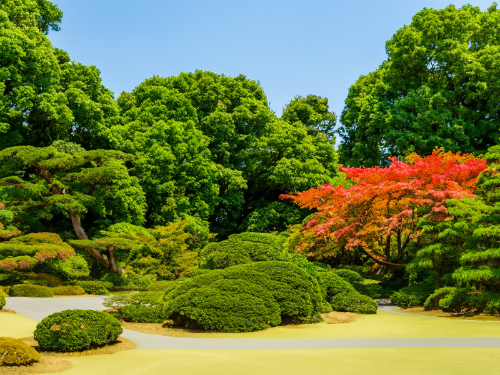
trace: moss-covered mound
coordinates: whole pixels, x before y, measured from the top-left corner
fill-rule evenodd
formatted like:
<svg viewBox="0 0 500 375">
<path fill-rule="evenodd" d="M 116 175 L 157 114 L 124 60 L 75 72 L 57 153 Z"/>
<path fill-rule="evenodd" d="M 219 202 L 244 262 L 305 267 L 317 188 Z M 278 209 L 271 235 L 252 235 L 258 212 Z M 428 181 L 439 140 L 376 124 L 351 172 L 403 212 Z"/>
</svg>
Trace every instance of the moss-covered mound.
<svg viewBox="0 0 500 375">
<path fill-rule="evenodd" d="M 53 297 L 54 293 L 53 294 L 53 289 L 45 286 L 25 284 L 18 285 L 11 286 L 10 293 L 11 296 L 22 297 L 29 297 L 48 298 Z"/>
<path fill-rule="evenodd" d="M 35 362 L 38 362 L 40 358 L 40 354 L 30 346 L 23 342 L 17 339 L 6 337 L 0 337 L 0 366 L 10 366 L 29 365 Z"/>
<path fill-rule="evenodd" d="M 321 295 L 317 281 L 299 267 L 287 262 L 269 261 L 245 264 L 208 272 L 181 282 L 177 288 L 165 294 L 164 318 L 172 320 L 174 326 L 214 331 L 233 332 L 244 332 L 264 329 L 281 324 L 288 324 L 320 321 Z"/>
<path fill-rule="evenodd" d="M 103 312 L 88 310 L 66 310 L 61 312 L 52 314 L 39 322 L 33 336 L 43 350 L 68 352 L 88 349 L 101 346 L 115 341 L 122 332 L 121 322 L 110 315 Z"/>
</svg>

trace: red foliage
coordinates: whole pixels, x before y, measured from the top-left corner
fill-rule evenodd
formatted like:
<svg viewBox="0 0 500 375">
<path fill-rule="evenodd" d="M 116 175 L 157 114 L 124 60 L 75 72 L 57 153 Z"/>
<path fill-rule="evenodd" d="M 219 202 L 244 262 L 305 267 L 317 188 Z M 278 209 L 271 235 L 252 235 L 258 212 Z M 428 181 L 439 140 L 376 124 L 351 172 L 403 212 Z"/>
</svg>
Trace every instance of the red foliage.
<svg viewBox="0 0 500 375">
<path fill-rule="evenodd" d="M 462 155 L 436 149 L 431 156 L 423 158 L 415 154 L 409 155 L 404 162 L 391 157 L 391 166 L 384 168 L 340 168 L 355 185 L 349 187 L 326 185 L 300 193 L 295 196 L 282 194 L 281 199 L 291 199 L 302 208 L 316 209 L 320 212 L 301 230 L 313 234 L 315 239 L 331 239 L 344 242 L 346 249 L 360 249 L 381 264 L 398 265 L 391 262 L 391 257 L 399 262 L 410 239 L 416 237 L 416 222 L 421 215 L 425 213 L 435 220 L 447 220 L 448 213 L 444 203 L 449 199 L 473 196 L 474 185 L 479 174 L 487 168 L 486 161 L 468 154 Z M 311 247 L 314 243 L 301 242 L 298 251 Z"/>
</svg>

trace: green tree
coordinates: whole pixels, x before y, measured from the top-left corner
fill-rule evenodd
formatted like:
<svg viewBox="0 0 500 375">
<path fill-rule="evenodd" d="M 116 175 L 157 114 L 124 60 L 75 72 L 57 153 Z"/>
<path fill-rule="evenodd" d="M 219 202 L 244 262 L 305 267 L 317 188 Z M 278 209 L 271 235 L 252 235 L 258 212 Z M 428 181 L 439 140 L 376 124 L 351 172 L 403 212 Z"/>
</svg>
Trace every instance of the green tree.
<svg viewBox="0 0 500 375">
<path fill-rule="evenodd" d="M 84 226 L 90 227 L 92 233 L 115 222 L 144 223 L 145 205 L 144 194 L 136 178 L 130 177 L 125 163 L 134 157 L 118 151 L 106 150 L 85 151 L 73 146 L 66 145 L 68 149 L 74 150 L 74 154 L 65 153 L 54 147 L 37 148 L 32 146 L 21 146 L 9 148 L 0 151 L 0 197 L 14 214 L 14 222 L 27 232 L 42 231 L 46 228 L 53 228 L 62 233 L 72 229 L 79 239 L 88 239 Z M 115 267 L 111 258 L 106 258 L 98 250 L 88 247 L 87 251 L 104 266 L 118 273 L 123 272 Z M 61 143 L 57 143 L 58 148 L 63 148 Z M 86 218 L 82 224 L 82 217 Z"/>
<path fill-rule="evenodd" d="M 387 164 L 387 156 L 406 156 L 413 152 L 423 156 L 429 155 L 435 147 L 442 147 L 446 150 L 482 154 L 491 146 L 498 143 L 500 124 L 499 99 L 500 67 L 497 63 L 500 53 L 499 30 L 496 26 L 500 21 L 500 13 L 495 4 L 482 13 L 479 8 L 468 5 L 458 9 L 451 5 L 441 10 L 425 8 L 414 16 L 411 24 L 398 30 L 386 44 L 387 58 L 376 71 L 361 77 L 349 90 L 338 131 L 342 138 L 339 154 L 341 163 L 346 166 L 371 166 Z"/>
<path fill-rule="evenodd" d="M 101 136 L 102 130 L 118 122 L 118 108 L 111 92 L 102 85 L 98 69 L 94 66 L 87 66 L 72 62 L 66 52 L 53 47 L 46 34 L 50 29 L 58 31 L 62 13 L 55 5 L 46 0 L 5 0 L 0 3 L 0 93 L 0 149 L 18 145 L 49 146 L 54 140 L 64 140 L 75 141 L 87 148 L 95 148 L 106 145 L 106 140 Z"/>
</svg>

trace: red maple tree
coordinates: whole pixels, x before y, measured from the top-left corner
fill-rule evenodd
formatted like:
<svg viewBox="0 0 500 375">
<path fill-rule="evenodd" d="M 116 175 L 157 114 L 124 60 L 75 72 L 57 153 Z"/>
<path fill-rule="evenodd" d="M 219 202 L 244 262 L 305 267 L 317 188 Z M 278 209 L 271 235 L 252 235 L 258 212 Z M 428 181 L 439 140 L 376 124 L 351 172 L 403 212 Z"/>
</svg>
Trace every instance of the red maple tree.
<svg viewBox="0 0 500 375">
<path fill-rule="evenodd" d="M 302 208 L 316 209 L 320 211 L 302 228 L 303 235 L 297 251 L 309 249 L 320 241 L 332 240 L 344 244 L 346 250 L 360 250 L 381 265 L 392 266 L 404 266 L 403 259 L 410 240 L 418 238 L 417 221 L 423 215 L 431 215 L 430 219 L 438 221 L 449 218 L 448 211 L 444 204 L 448 199 L 472 196 L 475 182 L 480 173 L 487 168 L 485 160 L 468 154 L 445 152 L 441 149 L 436 149 L 432 155 L 423 158 L 413 153 L 402 161 L 393 156 L 389 167 L 357 168 L 340 168 L 354 185 L 346 188 L 341 184 L 337 186 L 325 185 L 293 195 L 282 195 L 281 199 L 291 199 Z"/>
</svg>

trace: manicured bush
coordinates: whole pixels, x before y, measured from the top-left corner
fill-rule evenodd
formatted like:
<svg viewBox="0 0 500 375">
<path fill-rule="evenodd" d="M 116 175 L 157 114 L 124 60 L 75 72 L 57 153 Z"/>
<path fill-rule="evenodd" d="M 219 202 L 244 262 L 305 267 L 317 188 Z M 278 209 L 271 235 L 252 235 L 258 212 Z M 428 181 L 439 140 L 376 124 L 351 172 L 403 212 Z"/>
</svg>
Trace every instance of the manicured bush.
<svg viewBox="0 0 500 375">
<path fill-rule="evenodd" d="M 320 272 L 319 274 L 321 283 L 325 292 L 324 299 L 329 300 L 335 295 L 339 293 L 346 292 L 350 292 L 354 291 L 354 287 L 349 283 L 334 272 L 330 271 L 328 272 Z"/>
<path fill-rule="evenodd" d="M 118 309 L 116 316 L 119 318 L 129 322 L 135 322 L 156 323 L 165 321 L 164 316 L 162 312 L 163 300 L 162 298 L 165 293 L 161 292 L 145 292 L 117 295 L 106 298 L 102 305 L 108 307 Z"/>
<path fill-rule="evenodd" d="M 113 284 L 109 282 L 101 281 L 75 281 L 74 284 L 84 289 L 85 293 L 96 295 L 106 295 L 110 294 L 110 289 L 114 288 L 113 287 Z"/>
<path fill-rule="evenodd" d="M 60 286 L 62 285 L 62 281 L 57 277 L 52 275 L 40 273 L 30 273 L 26 275 L 26 279 L 23 283 L 29 284 L 50 287 L 55 287 Z"/>
<path fill-rule="evenodd" d="M 142 291 L 147 289 L 148 287 L 153 281 L 149 278 L 145 276 L 139 275 L 133 275 L 127 280 L 126 287 L 132 290 L 140 290 Z"/>
<path fill-rule="evenodd" d="M 425 302 L 429 295 L 433 292 L 434 288 L 430 281 L 425 281 L 417 284 L 413 284 L 403 288 L 398 291 L 393 293 L 390 298 L 392 303 L 400 307 L 404 308 L 418 306 L 423 306 Z"/>
<path fill-rule="evenodd" d="M 151 283 L 153 284 L 148 285 L 147 290 L 150 291 L 161 291 L 165 292 L 169 291 L 173 289 L 178 285 L 175 281 L 168 280 L 170 281 L 158 281 Z"/>
<path fill-rule="evenodd" d="M 15 285 L 11 287 L 10 292 L 10 296 L 23 297 L 41 297 L 39 298 L 48 297 L 53 297 L 54 294 L 52 288 L 37 285 L 21 284 L 19 285 Z"/>
<path fill-rule="evenodd" d="M 69 352 L 93 348 L 114 342 L 122 332 L 121 322 L 110 315 L 103 312 L 90 310 L 66 310 L 61 312 L 52 314 L 39 322 L 33 336 L 43 350 Z"/>
<path fill-rule="evenodd" d="M 6 305 L 6 301 L 5 297 L 1 292 L 0 294 L 0 310 Z"/>
<path fill-rule="evenodd" d="M 165 319 L 172 319 L 174 326 L 229 332 L 241 332 L 263 329 L 280 324 L 290 324 L 321 321 L 320 314 L 322 307 L 321 294 L 316 280 L 300 268 L 288 262 L 267 261 L 239 265 L 209 272 L 178 282 L 176 288 L 165 294 Z"/>
<path fill-rule="evenodd" d="M 262 261 L 284 260 L 283 254 L 283 238 L 274 234 L 245 232 L 238 234 L 230 235 L 228 239 L 220 242 L 209 243 L 202 251 L 202 260 L 201 268 L 212 269 L 221 269 L 240 264 Z"/>
<path fill-rule="evenodd" d="M 72 285 L 69 285 L 65 286 L 60 286 L 53 288 L 53 291 L 54 295 L 61 295 L 65 296 L 76 295 L 81 295 L 85 294 L 85 292 L 83 288 L 79 286 Z"/>
<path fill-rule="evenodd" d="M 336 269 L 331 271 L 341 277 L 345 280 L 352 284 L 352 283 L 357 282 L 363 282 L 364 278 L 358 273 L 357 272 L 346 269 Z"/>
<path fill-rule="evenodd" d="M 380 282 L 376 280 L 366 279 L 362 282 L 354 282 L 351 284 L 354 288 L 357 291 L 361 294 L 365 295 L 371 298 L 382 298 L 383 289 L 380 285 Z"/>
<path fill-rule="evenodd" d="M 377 310 L 378 305 L 376 301 L 369 297 L 361 294 L 355 291 L 351 292 L 342 292 L 337 294 L 331 298 L 331 303 L 333 310 L 338 311 L 342 311 L 359 313 L 364 314 L 375 314 Z"/>
<path fill-rule="evenodd" d="M 27 344 L 17 339 L 6 337 L 0 337 L 0 366 L 14 366 L 29 365 L 40 360 L 40 355 L 37 351 Z"/>
</svg>

